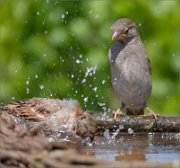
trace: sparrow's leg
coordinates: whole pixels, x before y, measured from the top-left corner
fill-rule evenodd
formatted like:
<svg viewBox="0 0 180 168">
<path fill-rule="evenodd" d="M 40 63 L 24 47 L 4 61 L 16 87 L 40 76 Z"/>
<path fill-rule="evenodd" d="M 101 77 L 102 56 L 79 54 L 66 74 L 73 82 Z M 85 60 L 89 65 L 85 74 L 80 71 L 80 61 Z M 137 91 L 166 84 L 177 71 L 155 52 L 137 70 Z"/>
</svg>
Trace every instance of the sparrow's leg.
<svg viewBox="0 0 180 168">
<path fill-rule="evenodd" d="M 117 109 L 117 110 L 112 112 L 113 115 L 115 120 L 119 120 L 119 117 L 122 116 L 123 116 L 125 109 L 125 105 L 122 101 L 121 103 L 121 107 Z"/>
<path fill-rule="evenodd" d="M 151 107 L 150 109 L 147 105 L 146 108 L 146 109 L 149 113 L 149 116 L 151 116 L 155 118 L 156 121 L 157 119 L 159 115 L 160 114 L 156 114 L 152 109 L 151 111 Z"/>
</svg>

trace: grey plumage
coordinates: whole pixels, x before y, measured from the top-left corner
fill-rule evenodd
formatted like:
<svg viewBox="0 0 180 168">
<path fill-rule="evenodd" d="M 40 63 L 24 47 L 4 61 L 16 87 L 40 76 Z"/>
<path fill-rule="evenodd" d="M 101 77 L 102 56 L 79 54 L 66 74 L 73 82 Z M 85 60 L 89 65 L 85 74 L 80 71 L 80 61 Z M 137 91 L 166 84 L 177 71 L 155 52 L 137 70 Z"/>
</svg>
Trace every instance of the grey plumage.
<svg viewBox="0 0 180 168">
<path fill-rule="evenodd" d="M 112 84 L 117 97 L 119 98 L 124 105 L 126 109 L 126 114 L 144 114 L 144 109 L 146 105 L 147 100 L 151 93 L 151 77 L 150 62 L 147 55 L 145 48 L 142 42 L 139 34 L 136 28 L 136 24 L 132 20 L 128 19 L 121 19 L 117 21 L 112 25 L 112 30 L 113 34 L 112 39 L 116 41 L 115 43 L 109 51 L 108 58 L 109 56 L 109 61 L 111 65 L 112 79 Z"/>
</svg>

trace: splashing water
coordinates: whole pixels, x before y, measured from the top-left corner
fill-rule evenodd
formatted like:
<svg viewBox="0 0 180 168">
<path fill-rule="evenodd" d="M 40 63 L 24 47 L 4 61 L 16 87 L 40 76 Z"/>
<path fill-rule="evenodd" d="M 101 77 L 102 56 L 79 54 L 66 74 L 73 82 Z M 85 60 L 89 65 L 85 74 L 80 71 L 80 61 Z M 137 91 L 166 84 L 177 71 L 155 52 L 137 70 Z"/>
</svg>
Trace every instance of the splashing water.
<svg viewBox="0 0 180 168">
<path fill-rule="evenodd" d="M 26 85 L 29 85 L 30 81 L 28 79 L 26 82 Z"/>
<path fill-rule="evenodd" d="M 78 58 L 76 61 L 77 64 L 80 64 L 81 62 Z"/>
<path fill-rule="evenodd" d="M 103 136 L 106 138 L 104 139 L 110 140 L 111 138 L 109 129 L 106 129 L 103 134 Z"/>
<path fill-rule="evenodd" d="M 96 72 L 97 66 L 95 66 L 93 67 L 87 68 L 85 75 L 85 79 L 87 76 L 91 76 L 95 74 Z"/>
<path fill-rule="evenodd" d="M 41 85 L 39 86 L 42 91 L 45 87 L 44 86 L 44 85 Z"/>
<path fill-rule="evenodd" d="M 30 93 L 30 89 L 28 88 L 26 88 L 26 93 L 29 94 Z"/>
<path fill-rule="evenodd" d="M 134 132 L 132 128 L 128 128 L 128 134 L 133 134 Z"/>
<path fill-rule="evenodd" d="M 61 16 L 61 19 L 64 19 L 65 17 L 65 15 L 63 13 Z"/>
<path fill-rule="evenodd" d="M 105 84 L 106 81 L 104 80 L 102 80 L 102 84 Z"/>
<path fill-rule="evenodd" d="M 95 67 L 90 67 L 88 68 L 87 66 L 86 72 L 84 78 L 81 82 L 81 84 L 85 84 L 87 81 L 87 77 L 89 76 L 93 76 L 96 72 L 96 70 L 97 66 L 93 66 Z M 95 93 L 97 91 L 97 87 L 94 87 L 93 91 L 94 89 Z M 92 87 L 92 85 L 88 85 L 91 87 Z M 80 63 L 79 60 L 78 63 Z M 76 62 L 77 64 L 77 59 Z"/>
<path fill-rule="evenodd" d="M 36 73 L 35 78 L 37 79 L 39 77 Z"/>
<path fill-rule="evenodd" d="M 84 100 L 85 103 L 88 102 L 88 97 L 85 97 Z"/>
<path fill-rule="evenodd" d="M 97 87 L 94 87 L 93 90 L 94 91 L 96 92 L 97 91 Z"/>
</svg>

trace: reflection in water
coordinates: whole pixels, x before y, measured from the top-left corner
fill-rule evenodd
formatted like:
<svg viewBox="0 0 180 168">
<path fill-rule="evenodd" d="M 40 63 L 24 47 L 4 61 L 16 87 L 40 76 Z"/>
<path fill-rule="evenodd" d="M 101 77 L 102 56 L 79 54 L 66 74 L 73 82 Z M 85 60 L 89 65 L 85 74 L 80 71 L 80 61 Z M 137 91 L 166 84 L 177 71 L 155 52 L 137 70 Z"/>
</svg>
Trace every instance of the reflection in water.
<svg viewBox="0 0 180 168">
<path fill-rule="evenodd" d="M 102 160 L 119 160 L 117 161 L 128 160 L 151 161 L 164 163 L 179 160 L 180 156 L 180 140 L 179 135 L 178 137 L 176 133 L 151 133 L 147 134 L 136 134 L 132 135 L 126 134 L 121 134 L 116 137 L 116 139 L 112 140 L 113 139 L 109 140 L 106 138 L 100 137 L 96 137 L 92 146 L 81 146 L 81 151 L 82 151 L 89 154 L 87 155 L 94 155 L 97 159 Z"/>
</svg>

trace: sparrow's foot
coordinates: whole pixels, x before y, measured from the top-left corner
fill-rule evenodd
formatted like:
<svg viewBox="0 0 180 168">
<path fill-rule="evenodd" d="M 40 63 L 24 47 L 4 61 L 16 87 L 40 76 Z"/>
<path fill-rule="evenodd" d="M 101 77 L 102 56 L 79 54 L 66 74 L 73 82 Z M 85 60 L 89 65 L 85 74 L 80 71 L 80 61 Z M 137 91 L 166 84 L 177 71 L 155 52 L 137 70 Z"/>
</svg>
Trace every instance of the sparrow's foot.
<svg viewBox="0 0 180 168">
<path fill-rule="evenodd" d="M 157 120 L 159 115 L 160 114 L 157 114 L 152 110 L 148 107 L 146 107 L 146 110 L 150 113 L 148 115 L 153 117 L 153 119 L 154 117 L 156 121 Z"/>
<path fill-rule="evenodd" d="M 123 111 L 122 113 L 121 109 L 117 109 L 117 110 L 112 112 L 113 115 L 115 120 L 118 121 L 120 118 L 120 116 L 123 116 Z"/>
</svg>

